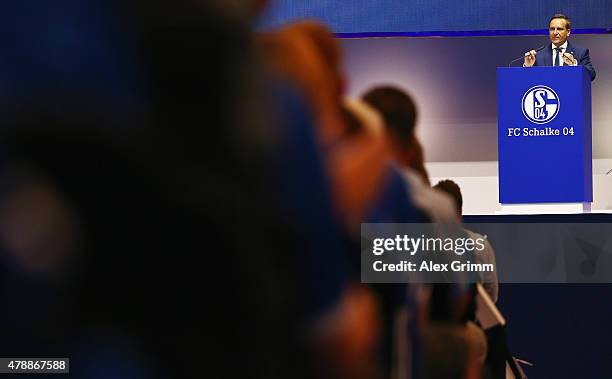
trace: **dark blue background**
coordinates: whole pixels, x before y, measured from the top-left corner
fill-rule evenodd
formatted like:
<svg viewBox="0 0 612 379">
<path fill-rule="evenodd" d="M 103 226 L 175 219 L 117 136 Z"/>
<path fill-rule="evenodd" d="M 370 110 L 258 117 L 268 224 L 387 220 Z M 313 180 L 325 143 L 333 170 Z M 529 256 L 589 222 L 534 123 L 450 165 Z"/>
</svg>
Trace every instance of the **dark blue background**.
<svg viewBox="0 0 612 379">
<path fill-rule="evenodd" d="M 507 333 L 510 352 L 516 357 L 532 362 L 535 366 L 525 368 L 526 375 L 531 378 L 612 378 L 612 345 L 610 341 L 612 334 L 612 302 L 610 298 L 612 291 L 612 284 L 500 284 L 498 307 L 507 320 Z M 465 216 L 464 221 L 468 223 L 612 223 L 612 214 L 569 214 L 567 215 L 517 215 Z"/>
<path fill-rule="evenodd" d="M 357 0 L 347 1 L 325 0 L 298 1 L 284 0 L 272 0 L 269 9 L 262 21 L 262 26 L 275 26 L 294 19 L 313 18 L 324 21 L 337 33 L 392 32 L 472 31 L 493 30 L 522 30 L 547 29 L 549 17 L 555 13 L 561 12 L 569 15 L 573 21 L 573 28 L 612 28 L 612 3 L 608 0 L 571 1 L 563 0 L 541 1 L 524 0 L 508 1 L 473 0 L 463 1 L 441 0 Z"/>
</svg>

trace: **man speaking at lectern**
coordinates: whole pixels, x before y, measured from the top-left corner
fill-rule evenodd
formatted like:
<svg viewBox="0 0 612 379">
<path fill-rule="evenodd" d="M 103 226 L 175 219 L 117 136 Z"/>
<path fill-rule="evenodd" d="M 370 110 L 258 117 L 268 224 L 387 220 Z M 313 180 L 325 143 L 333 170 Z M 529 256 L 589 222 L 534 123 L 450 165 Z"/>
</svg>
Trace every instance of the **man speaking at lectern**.
<svg viewBox="0 0 612 379">
<path fill-rule="evenodd" d="M 566 65 L 573 66 L 582 65 L 588 70 L 592 81 L 595 77 L 596 73 L 591 63 L 588 49 L 573 45 L 568 42 L 568 38 L 571 32 L 571 21 L 565 14 L 556 14 L 551 17 L 549 24 L 549 36 L 552 44 L 544 46 L 536 50 L 531 50 L 525 54 L 523 67 L 540 66 L 562 66 Z"/>
</svg>

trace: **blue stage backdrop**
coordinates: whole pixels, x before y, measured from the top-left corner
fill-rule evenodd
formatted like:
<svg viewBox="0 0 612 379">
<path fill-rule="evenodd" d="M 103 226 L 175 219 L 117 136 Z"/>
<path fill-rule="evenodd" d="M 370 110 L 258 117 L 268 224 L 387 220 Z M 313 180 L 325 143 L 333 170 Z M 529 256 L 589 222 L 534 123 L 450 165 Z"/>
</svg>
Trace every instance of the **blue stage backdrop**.
<svg viewBox="0 0 612 379">
<path fill-rule="evenodd" d="M 297 19 L 312 18 L 320 20 L 329 25 L 334 32 L 342 34 L 374 34 L 379 33 L 392 35 L 395 33 L 428 35 L 477 31 L 497 31 L 509 33 L 516 31 L 542 30 L 547 29 L 547 21 L 552 14 L 560 12 L 568 14 L 572 18 L 574 29 L 599 29 L 603 31 L 612 27 L 612 0 L 592 0 L 578 1 L 556 0 L 542 1 L 524 0 L 508 1 L 476 0 L 457 1 L 447 0 L 354 0 L 350 1 L 322 0 L 299 1 L 293 0 L 271 0 L 271 4 L 261 23 L 262 27 L 272 27 Z"/>
</svg>

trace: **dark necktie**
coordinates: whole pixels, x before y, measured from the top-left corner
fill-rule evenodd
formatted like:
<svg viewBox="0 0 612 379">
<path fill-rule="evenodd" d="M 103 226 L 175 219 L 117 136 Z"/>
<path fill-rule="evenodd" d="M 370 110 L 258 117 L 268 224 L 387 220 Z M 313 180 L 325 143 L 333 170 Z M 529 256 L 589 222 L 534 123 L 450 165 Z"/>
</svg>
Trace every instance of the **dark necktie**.
<svg viewBox="0 0 612 379">
<path fill-rule="evenodd" d="M 558 47 L 554 49 L 558 52 L 557 53 L 554 58 L 553 65 L 554 66 L 561 66 L 561 62 L 563 49 L 564 48 Z"/>
</svg>

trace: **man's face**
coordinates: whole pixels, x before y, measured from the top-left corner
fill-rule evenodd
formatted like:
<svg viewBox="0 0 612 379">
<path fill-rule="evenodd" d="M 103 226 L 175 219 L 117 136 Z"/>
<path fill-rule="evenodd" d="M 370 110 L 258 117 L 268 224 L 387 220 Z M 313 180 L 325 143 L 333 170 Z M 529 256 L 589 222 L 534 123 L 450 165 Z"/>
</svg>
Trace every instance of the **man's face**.
<svg viewBox="0 0 612 379">
<path fill-rule="evenodd" d="M 559 46 L 565 43 L 568 38 L 570 34 L 570 30 L 567 27 L 567 23 L 565 19 L 558 18 L 551 20 L 549 27 L 549 33 L 551 42 L 556 46 Z"/>
</svg>

